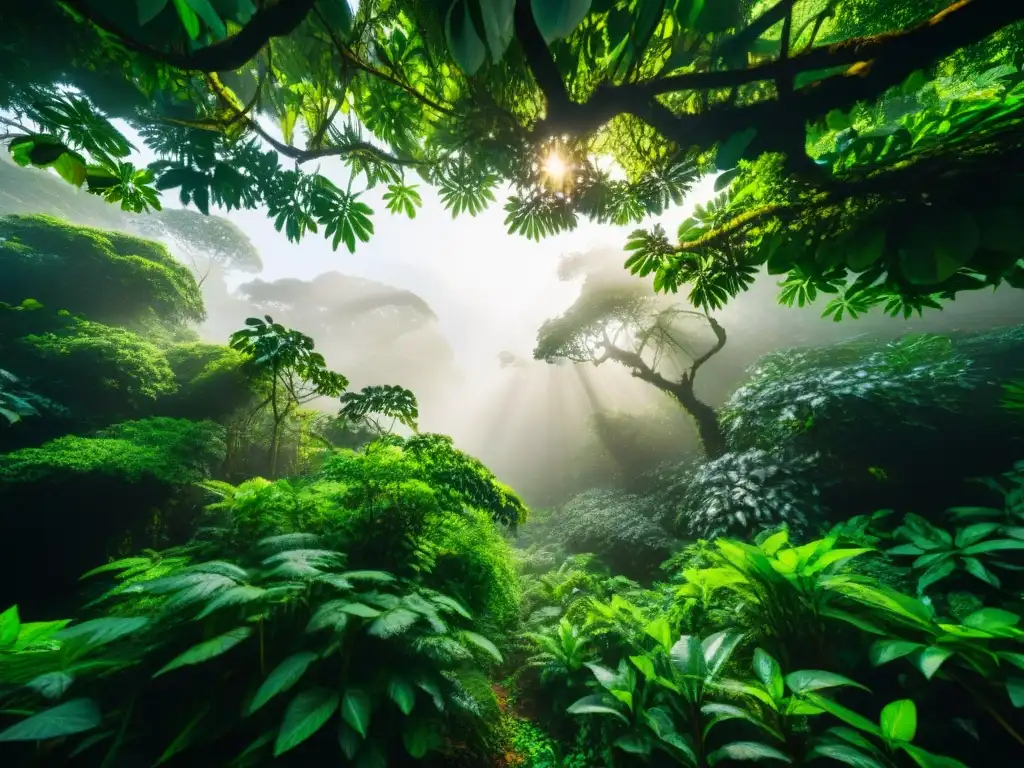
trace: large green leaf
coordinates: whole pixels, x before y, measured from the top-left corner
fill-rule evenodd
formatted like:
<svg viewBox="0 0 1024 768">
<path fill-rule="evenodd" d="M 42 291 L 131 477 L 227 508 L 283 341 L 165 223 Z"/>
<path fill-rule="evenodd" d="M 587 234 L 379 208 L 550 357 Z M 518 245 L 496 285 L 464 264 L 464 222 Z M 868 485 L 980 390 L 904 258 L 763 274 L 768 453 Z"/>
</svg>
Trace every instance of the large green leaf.
<svg viewBox="0 0 1024 768">
<path fill-rule="evenodd" d="M 670 654 L 672 664 L 679 675 L 692 678 L 703 679 L 708 673 L 706 658 L 699 638 L 688 635 L 680 638 L 672 647 Z"/>
<path fill-rule="evenodd" d="M 788 763 L 793 762 L 790 758 L 775 748 L 759 742 L 732 742 L 708 754 L 707 759 L 708 765 L 713 766 L 722 760 L 737 760 L 761 762 L 767 760 L 775 760 Z"/>
<path fill-rule="evenodd" d="M 816 756 L 825 757 L 853 768 L 887 768 L 887 764 L 881 762 L 871 755 L 863 752 L 851 745 L 838 743 L 834 744 L 823 744 L 813 747 L 809 754 L 813 757 Z"/>
<path fill-rule="evenodd" d="M 780 700 L 784 693 L 784 681 L 781 671 L 781 667 L 775 659 L 761 648 L 757 648 L 754 653 L 753 662 L 754 672 L 774 700 Z"/>
<path fill-rule="evenodd" d="M 583 20 L 590 10 L 592 0 L 531 0 L 533 15 L 537 25 L 545 41 L 549 43 L 568 36 Z"/>
<path fill-rule="evenodd" d="M 786 676 L 786 683 L 793 692 L 799 694 L 836 687 L 856 687 L 868 691 L 866 687 L 848 678 L 831 672 L 819 670 L 802 670 L 791 673 Z"/>
<path fill-rule="evenodd" d="M 95 701 L 85 698 L 72 700 L 52 708 L 45 710 L 17 723 L 0 733 L 0 741 L 41 741 L 88 731 L 100 725 L 102 716 Z"/>
<path fill-rule="evenodd" d="M 274 756 L 277 757 L 299 745 L 317 732 L 338 709 L 340 697 L 336 691 L 325 687 L 317 687 L 299 693 L 289 704 L 284 714 L 274 747 Z"/>
<path fill-rule="evenodd" d="M 980 236 L 977 223 L 970 213 L 962 209 L 930 210 L 914 216 L 912 225 L 906 233 L 900 251 L 901 270 L 908 281 L 915 284 L 928 285 L 940 283 L 948 279 L 971 260 L 980 243 Z"/>
<path fill-rule="evenodd" d="M 0 613 L 0 650 L 13 647 L 18 637 L 21 625 L 17 604 Z"/>
<path fill-rule="evenodd" d="M 459 632 L 459 636 L 463 641 L 467 642 L 486 653 L 498 663 L 502 662 L 503 658 L 499 650 L 495 644 L 487 638 L 477 633 L 469 631 Z"/>
<path fill-rule="evenodd" d="M 882 733 L 886 740 L 911 742 L 916 734 L 917 722 L 917 711 L 914 702 L 908 698 L 890 703 L 883 708 L 880 718 L 880 724 Z"/>
<path fill-rule="evenodd" d="M 454 59 L 467 75 L 473 76 L 484 63 L 487 51 L 485 44 L 480 38 L 471 19 L 469 3 L 473 0 L 457 0 L 449 8 L 445 23 L 445 30 L 449 49 Z"/>
<path fill-rule="evenodd" d="M 109 643 L 136 632 L 149 624 L 149 619 L 145 617 L 103 617 L 68 626 L 54 635 L 54 639 L 61 641 L 72 641 L 79 640 L 91 646 L 97 646 Z"/>
<path fill-rule="evenodd" d="M 593 714 L 610 715 L 629 725 L 629 720 L 617 709 L 610 704 L 615 700 L 605 695 L 599 694 L 594 694 L 582 698 L 570 705 L 566 711 L 570 714 L 578 715 L 581 714 Z"/>
<path fill-rule="evenodd" d="M 342 717 L 347 724 L 363 737 L 366 737 L 371 714 L 371 697 L 366 691 L 356 688 L 349 688 L 345 692 L 342 702 Z"/>
<path fill-rule="evenodd" d="M 502 58 L 514 35 L 514 18 L 515 0 L 480 0 L 480 10 L 484 27 L 487 46 L 495 63 Z"/>
<path fill-rule="evenodd" d="M 415 703 L 415 688 L 407 680 L 397 677 L 392 677 L 388 683 L 388 695 L 395 703 L 403 714 L 408 716 L 413 710 Z"/>
<path fill-rule="evenodd" d="M 281 662 L 265 679 L 256 693 L 249 707 L 250 714 L 257 710 L 278 694 L 287 691 L 299 681 L 311 663 L 317 659 L 316 653 L 305 651 L 293 654 Z"/>
<path fill-rule="evenodd" d="M 245 640 L 252 634 L 252 627 L 238 627 L 214 638 L 197 644 L 176 657 L 153 675 L 156 677 L 183 666 L 199 664 L 221 655 Z"/>
<path fill-rule="evenodd" d="M 414 718 L 404 722 L 402 730 L 402 737 L 403 743 L 409 755 L 415 759 L 422 759 L 429 751 L 439 748 L 443 743 L 443 728 L 441 724 L 433 720 L 422 718 Z"/>
</svg>

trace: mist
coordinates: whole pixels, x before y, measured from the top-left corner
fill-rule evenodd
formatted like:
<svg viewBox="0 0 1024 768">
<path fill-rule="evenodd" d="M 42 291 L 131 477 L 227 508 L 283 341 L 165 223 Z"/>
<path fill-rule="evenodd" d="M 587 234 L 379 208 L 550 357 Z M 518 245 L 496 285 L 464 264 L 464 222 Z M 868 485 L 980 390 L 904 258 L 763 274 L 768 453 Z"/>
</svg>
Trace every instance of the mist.
<svg viewBox="0 0 1024 768">
<path fill-rule="evenodd" d="M 559 278 L 559 267 L 565 257 L 580 260 L 630 281 L 640 281 L 621 268 L 623 244 L 631 228 L 582 223 L 576 230 L 537 242 L 507 234 L 500 204 L 474 217 L 450 218 L 430 188 L 421 188 L 425 205 L 413 220 L 389 214 L 373 190 L 364 197 L 376 213 L 374 238 L 351 254 L 314 235 L 295 245 L 260 211 L 219 212 L 238 232 L 224 249 L 189 225 L 196 237 L 170 236 L 143 216 L 128 215 L 42 171 L 18 169 L 4 160 L 0 213 L 48 213 L 81 224 L 128 231 L 161 240 L 201 280 L 208 318 L 198 330 L 204 340 L 221 343 L 249 316 L 267 314 L 312 336 L 332 367 L 348 376 L 354 390 L 370 384 L 398 384 L 414 390 L 420 401 L 420 429 L 446 433 L 535 505 L 557 504 L 584 487 L 625 482 L 613 446 L 600 438 L 595 421 L 631 413 L 653 428 L 641 441 L 653 459 L 682 457 L 697 449 L 690 419 L 666 396 L 613 364 L 550 364 L 532 359 L 538 329 L 546 319 L 562 314 L 579 295 L 586 271 L 567 281 Z M 972 292 L 921 318 L 890 318 L 877 309 L 863 318 L 836 323 L 820 317 L 825 301 L 800 309 L 779 306 L 777 278 L 763 275 L 715 316 L 728 333 L 728 344 L 700 371 L 696 394 L 713 406 L 721 405 L 744 379 L 745 371 L 759 356 L 774 349 L 829 343 L 862 335 L 889 338 L 905 333 L 977 329 L 1024 322 L 1024 292 L 1003 287 L 993 295 Z M 712 197 L 714 178 L 705 178 L 695 186 L 685 203 L 656 219 L 671 233 L 695 205 Z M 686 305 L 685 295 L 666 298 Z"/>
</svg>

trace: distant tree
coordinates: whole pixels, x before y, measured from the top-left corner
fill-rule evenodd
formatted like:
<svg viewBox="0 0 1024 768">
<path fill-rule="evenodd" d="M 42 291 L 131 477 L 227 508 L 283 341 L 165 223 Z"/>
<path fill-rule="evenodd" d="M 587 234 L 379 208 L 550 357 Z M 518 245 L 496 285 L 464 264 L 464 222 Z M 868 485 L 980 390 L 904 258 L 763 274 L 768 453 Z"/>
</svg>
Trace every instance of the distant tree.
<svg viewBox="0 0 1024 768">
<path fill-rule="evenodd" d="M 611 361 L 628 368 L 632 375 L 673 397 L 695 421 L 700 439 L 709 458 L 717 457 L 726 451 L 725 436 L 714 409 L 697 397 L 694 386 L 698 370 L 726 345 L 725 329 L 713 318 L 701 312 L 674 305 L 667 305 L 644 286 L 621 280 L 610 280 L 593 273 L 585 282 L 579 298 L 562 316 L 545 322 L 539 331 L 534 357 L 549 363 L 561 359 L 598 365 Z M 694 322 L 711 331 L 710 343 L 700 341 L 686 325 Z"/>
<path fill-rule="evenodd" d="M 248 357 L 248 368 L 260 388 L 260 401 L 253 410 L 255 414 L 269 409 L 271 416 L 270 442 L 268 452 L 268 468 L 271 478 L 276 475 L 280 449 L 281 431 L 286 421 L 301 406 L 321 397 L 337 397 L 348 387 L 348 380 L 342 375 L 329 370 L 322 355 L 315 351 L 315 343 L 309 336 L 277 323 L 268 315 L 264 318 L 247 318 L 245 327 L 232 334 L 230 346 Z"/>
</svg>

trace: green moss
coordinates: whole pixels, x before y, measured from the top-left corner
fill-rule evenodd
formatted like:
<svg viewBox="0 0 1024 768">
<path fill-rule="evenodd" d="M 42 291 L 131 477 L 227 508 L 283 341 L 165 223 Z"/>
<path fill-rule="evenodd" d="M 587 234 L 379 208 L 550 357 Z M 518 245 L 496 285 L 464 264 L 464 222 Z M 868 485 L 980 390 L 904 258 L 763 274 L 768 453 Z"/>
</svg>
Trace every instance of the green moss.
<svg viewBox="0 0 1024 768">
<path fill-rule="evenodd" d="M 31 365 L 48 379 L 53 378 L 81 382 L 86 376 L 99 391 L 131 399 L 145 398 L 152 399 L 175 392 L 178 387 L 172 370 L 163 352 L 157 347 L 131 331 L 87 321 L 77 320 L 61 331 L 28 336 L 21 340 L 21 346 Z"/>
<path fill-rule="evenodd" d="M 235 411 L 251 399 L 253 391 L 252 383 L 244 368 L 247 358 L 242 354 L 226 346 L 197 342 L 174 345 L 166 350 L 166 358 L 172 370 L 178 391 L 167 405 L 175 414 L 190 418 L 221 419 Z"/>
<path fill-rule="evenodd" d="M 27 448 L 0 455 L 0 484 L 56 482 L 87 474 L 108 475 L 130 483 L 151 479 L 170 485 L 183 485 L 197 481 L 207 473 L 207 468 L 223 451 L 223 433 L 219 427 L 210 423 L 161 418 L 119 424 L 98 433 L 93 437 L 65 436 L 35 448 Z"/>
<path fill-rule="evenodd" d="M 165 323 L 199 322 L 206 316 L 199 287 L 188 268 L 177 262 L 163 245 L 130 235 L 74 225 L 47 215 L 14 215 L 0 218 L 0 299 L 14 304 L 30 296 L 55 309 L 64 309 L 109 324 L 128 325 L 154 317 Z"/>
</svg>

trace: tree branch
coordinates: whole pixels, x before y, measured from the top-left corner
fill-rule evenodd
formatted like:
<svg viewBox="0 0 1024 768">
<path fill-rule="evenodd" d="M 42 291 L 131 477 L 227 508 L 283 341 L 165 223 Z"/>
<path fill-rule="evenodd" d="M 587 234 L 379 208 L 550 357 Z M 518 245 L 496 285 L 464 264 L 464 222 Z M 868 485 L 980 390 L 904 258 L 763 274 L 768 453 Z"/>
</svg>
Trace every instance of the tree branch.
<svg viewBox="0 0 1024 768">
<path fill-rule="evenodd" d="M 727 341 L 727 337 L 725 329 L 719 324 L 717 320 L 709 315 L 704 315 L 716 337 L 716 342 L 714 346 L 702 355 L 694 360 L 689 372 L 689 380 L 693 381 L 699 368 L 712 357 L 723 349 Z"/>
<path fill-rule="evenodd" d="M 132 38 L 113 21 L 105 17 L 98 18 L 88 7 L 86 0 L 64 0 L 64 4 L 71 8 L 102 31 L 115 37 L 128 49 L 183 70 L 208 73 L 239 70 L 260 52 L 271 38 L 287 36 L 299 26 L 313 8 L 316 0 L 281 0 L 275 3 L 264 3 L 261 8 L 237 34 L 217 43 L 186 53 L 159 50 Z"/>
<path fill-rule="evenodd" d="M 834 108 L 845 108 L 856 102 L 876 97 L 917 70 L 960 48 L 977 42 L 1024 17 L 1024 4 L 995 0 L 959 0 L 917 27 L 813 48 L 794 56 L 739 70 L 689 73 L 640 83 L 601 86 L 586 104 L 571 103 L 552 56 L 529 14 L 529 0 L 519 0 L 516 9 L 516 32 L 538 84 L 547 100 L 547 115 L 534 129 L 538 134 L 586 134 L 601 127 L 618 114 L 627 113 L 644 120 L 679 146 L 708 146 L 746 127 L 756 128 L 760 151 L 784 151 L 793 144 L 789 125 L 814 120 Z M 677 91 L 722 89 L 760 81 L 792 80 L 798 73 L 847 66 L 845 75 L 828 78 L 795 91 L 784 108 L 777 100 L 767 100 L 745 107 L 717 106 L 697 114 L 675 114 L 653 97 Z M 779 120 L 781 110 L 786 112 L 787 120 Z"/>
<path fill-rule="evenodd" d="M 219 100 L 235 113 L 233 120 L 244 120 L 248 128 L 252 130 L 281 154 L 301 164 L 320 158 L 334 156 L 344 156 L 352 154 L 371 154 L 379 161 L 402 166 L 423 165 L 427 162 L 412 158 L 395 156 L 366 141 L 352 142 L 339 146 L 318 147 L 311 149 L 303 149 L 291 146 L 277 139 L 260 126 L 258 122 L 250 118 L 239 109 L 232 98 L 226 93 L 223 84 L 216 74 L 208 74 L 206 79 Z"/>
</svg>

